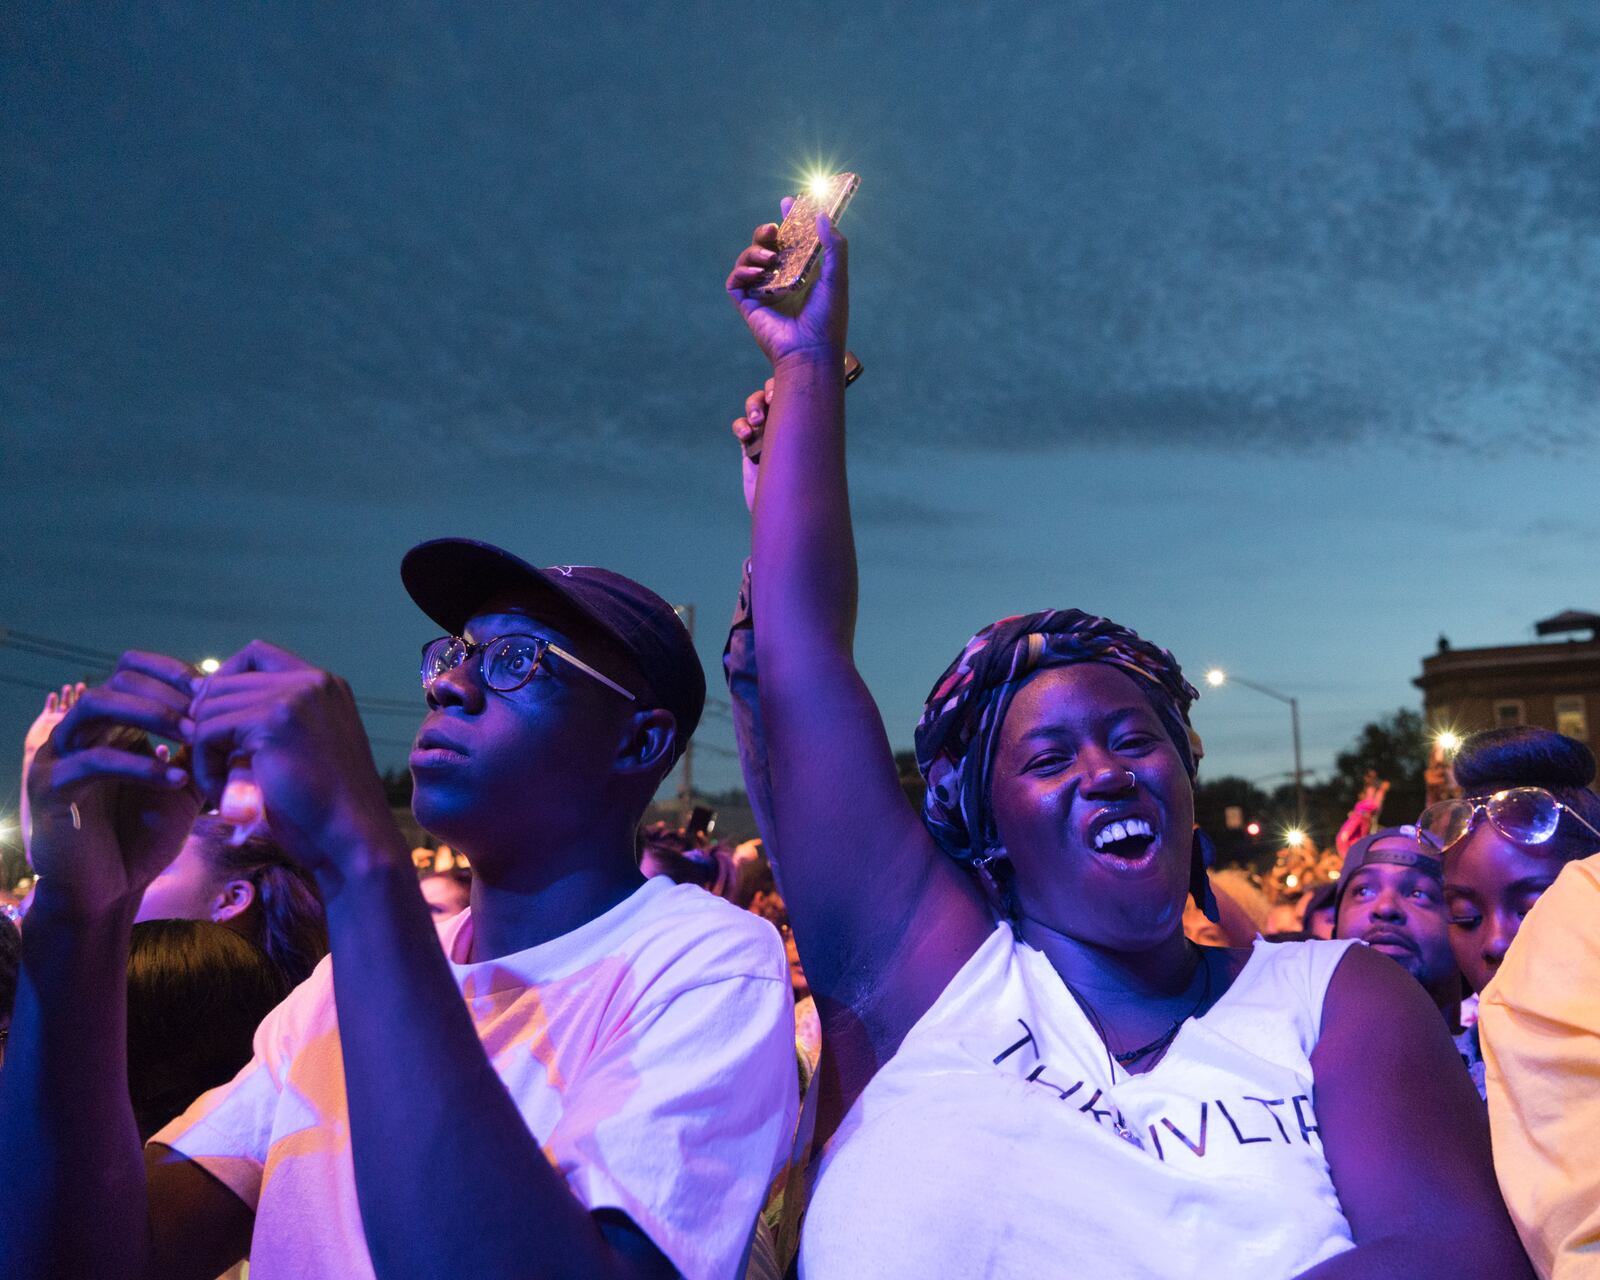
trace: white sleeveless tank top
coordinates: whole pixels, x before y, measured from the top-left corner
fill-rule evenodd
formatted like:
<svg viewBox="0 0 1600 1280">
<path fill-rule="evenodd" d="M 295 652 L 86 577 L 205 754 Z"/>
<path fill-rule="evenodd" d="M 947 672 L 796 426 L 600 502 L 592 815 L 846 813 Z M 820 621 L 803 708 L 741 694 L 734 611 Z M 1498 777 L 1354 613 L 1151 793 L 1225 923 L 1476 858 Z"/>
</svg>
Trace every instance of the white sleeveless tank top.
<svg viewBox="0 0 1600 1280">
<path fill-rule="evenodd" d="M 1146 1075 L 1111 1070 L 1104 1044 L 1043 953 L 1017 939 L 1002 923 L 970 959 L 858 1098 L 818 1162 L 799 1255 L 802 1279 L 1071 1276 L 1097 1280 L 1224 1276 L 1268 1280 L 1291 1277 L 1353 1245 L 1322 1150 L 1310 1063 L 1327 984 L 1350 942 L 1257 943 L 1231 987 L 1203 1017 L 1185 1022 L 1163 1059 Z M 1118 1120 L 1138 1144 L 1116 1134 Z"/>
</svg>

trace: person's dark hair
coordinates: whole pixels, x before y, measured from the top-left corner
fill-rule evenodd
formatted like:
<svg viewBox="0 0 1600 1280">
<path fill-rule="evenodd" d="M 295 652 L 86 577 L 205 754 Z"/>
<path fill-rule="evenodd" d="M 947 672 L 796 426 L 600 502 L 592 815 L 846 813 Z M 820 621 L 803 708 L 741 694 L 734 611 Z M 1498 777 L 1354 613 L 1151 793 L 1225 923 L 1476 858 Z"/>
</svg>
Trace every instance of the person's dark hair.
<svg viewBox="0 0 1600 1280">
<path fill-rule="evenodd" d="M 329 949 L 323 902 L 312 875 L 294 862 L 266 835 L 252 835 L 237 846 L 232 841 L 236 828 L 215 815 L 203 815 L 195 821 L 191 834 L 204 861 L 225 879 L 247 879 L 255 888 L 255 901 L 234 926 L 262 949 L 293 986 L 304 980 Z"/>
<path fill-rule="evenodd" d="M 21 938 L 17 926 L 8 916 L 0 913 L 0 1020 L 7 1018 L 12 1012 L 19 978 Z"/>
<path fill-rule="evenodd" d="M 1512 726 L 1479 732 L 1468 737 L 1456 754 L 1451 768 L 1465 798 L 1479 798 L 1510 788 L 1528 786 L 1543 787 L 1593 825 L 1600 829 L 1600 796 L 1590 789 L 1596 775 L 1596 759 L 1587 746 L 1563 734 L 1532 726 Z M 1593 853 L 1600 841 L 1564 813 L 1554 836 L 1542 848 L 1566 861 Z"/>
<path fill-rule="evenodd" d="M 1308 924 L 1312 916 L 1320 912 L 1337 909 L 1339 881 L 1331 881 L 1320 884 L 1310 892 L 1302 917 Z"/>
<path fill-rule="evenodd" d="M 644 827 L 641 833 L 641 854 L 647 853 L 669 878 L 679 884 L 693 884 L 707 889 L 717 880 L 718 864 L 695 848 L 683 832 L 663 822 L 655 822 Z"/>
<path fill-rule="evenodd" d="M 203 1091 L 227 1082 L 251 1059 L 253 1034 L 261 1021 L 292 989 L 282 970 L 256 945 L 231 929 L 208 921 L 174 920 L 143 921 L 133 927 L 127 974 L 127 1039 L 129 1090 L 142 1141 L 185 1110 Z"/>
</svg>

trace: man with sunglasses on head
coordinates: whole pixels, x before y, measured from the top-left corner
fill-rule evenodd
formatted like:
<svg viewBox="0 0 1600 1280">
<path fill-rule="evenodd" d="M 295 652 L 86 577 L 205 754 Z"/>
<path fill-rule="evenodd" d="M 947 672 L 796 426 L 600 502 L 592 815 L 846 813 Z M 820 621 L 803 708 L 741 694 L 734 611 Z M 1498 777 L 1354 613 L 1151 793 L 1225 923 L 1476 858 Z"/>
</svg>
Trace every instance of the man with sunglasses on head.
<svg viewBox="0 0 1600 1280">
<path fill-rule="evenodd" d="M 1453 939 L 1465 973 L 1481 991 L 1478 1031 L 1485 1063 L 1495 1166 L 1505 1201 L 1538 1274 L 1563 1280 L 1600 1279 L 1600 1087 L 1600 797 L 1592 790 L 1597 764 L 1587 745 L 1546 729 L 1520 726 L 1486 731 L 1466 739 L 1451 766 L 1463 798 L 1430 806 L 1419 820 L 1443 842 Z"/>
<path fill-rule="evenodd" d="M 41 888 L 25 947 L 16 1054 L 0 1077 L 0 1198 L 14 1223 L 0 1274 L 211 1278 L 246 1255 L 262 1277 L 458 1276 L 732 1277 L 739 1272 L 765 1189 L 786 1151 L 796 1112 L 791 999 L 783 949 L 771 926 L 697 889 L 639 876 L 634 838 L 642 813 L 700 717 L 705 682 L 688 634 L 669 604 L 624 576 L 580 565 L 541 570 L 487 544 L 445 539 L 415 547 L 401 568 L 410 595 L 447 634 L 423 649 L 427 711 L 411 758 L 418 820 L 472 861 L 471 907 L 435 932 L 386 801 L 348 685 L 283 651 L 256 641 L 207 678 L 159 654 L 127 654 L 109 683 L 84 695 L 41 754 L 32 784 Z M 141 1163 L 123 1069 L 123 969 L 132 914 L 145 884 L 176 851 L 203 793 L 213 799 L 246 761 L 275 838 L 316 875 L 327 902 L 332 956 L 260 1026 L 251 1064 L 155 1136 Z M 193 747 L 192 774 L 146 744 L 145 733 Z"/>
</svg>

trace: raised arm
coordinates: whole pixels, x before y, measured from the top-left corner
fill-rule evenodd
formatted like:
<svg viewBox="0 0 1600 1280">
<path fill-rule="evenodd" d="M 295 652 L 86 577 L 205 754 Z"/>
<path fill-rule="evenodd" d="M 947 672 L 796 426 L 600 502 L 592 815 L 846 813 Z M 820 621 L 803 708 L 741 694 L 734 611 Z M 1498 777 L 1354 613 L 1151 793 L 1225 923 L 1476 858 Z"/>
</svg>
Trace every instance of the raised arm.
<svg viewBox="0 0 1600 1280">
<path fill-rule="evenodd" d="M 749 292 L 773 258 L 776 226 L 760 227 L 728 279 L 728 289 L 774 370 L 755 499 L 752 574 L 759 696 L 770 792 L 768 821 L 785 897 L 808 978 L 823 1010 L 845 1008 L 865 1039 L 854 1046 L 831 1043 L 858 1067 L 882 1060 L 987 935 L 993 920 L 968 877 L 938 851 L 900 787 L 881 717 L 852 660 L 858 582 L 845 467 L 843 362 L 848 315 L 846 245 L 824 218 L 818 221 L 824 254 L 819 278 L 796 315 L 785 314 Z"/>
<path fill-rule="evenodd" d="M 33 760 L 28 781 L 34 827 L 30 847 L 41 881 L 23 933 L 23 961 L 5 1068 L 0 1074 L 0 1196 L 10 1223 L 0 1255 L 0 1277 L 212 1277 L 243 1256 L 249 1240 L 251 1213 L 230 1191 L 184 1160 L 153 1156 L 149 1187 L 126 1076 L 126 968 L 133 916 L 148 882 L 175 856 L 198 808 L 186 773 L 149 749 L 146 731 L 177 741 L 186 735 L 189 669 L 179 662 L 149 654 L 128 654 L 107 685 L 82 693 Z"/>
<path fill-rule="evenodd" d="M 29 775 L 32 763 L 38 751 L 48 740 L 52 732 L 86 689 L 86 684 L 80 682 L 63 686 L 59 694 L 53 691 L 48 693 L 44 706 L 25 735 L 23 747 L 19 809 L 19 822 L 25 855 L 32 866 L 30 847 L 32 826 L 28 786 Z"/>
</svg>

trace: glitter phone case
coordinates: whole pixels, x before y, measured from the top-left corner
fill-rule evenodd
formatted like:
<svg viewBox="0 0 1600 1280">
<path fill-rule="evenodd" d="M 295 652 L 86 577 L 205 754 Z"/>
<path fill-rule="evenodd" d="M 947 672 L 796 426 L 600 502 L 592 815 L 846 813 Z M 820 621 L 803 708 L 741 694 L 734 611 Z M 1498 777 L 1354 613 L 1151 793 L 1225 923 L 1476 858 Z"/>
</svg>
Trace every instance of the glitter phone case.
<svg viewBox="0 0 1600 1280">
<path fill-rule="evenodd" d="M 840 173 L 830 178 L 822 194 L 803 193 L 796 198 L 778 232 L 778 263 L 754 289 L 755 296 L 768 298 L 789 295 L 803 289 L 820 250 L 815 224 L 818 214 L 825 212 L 835 224 L 845 210 L 859 185 L 858 175 L 851 173 Z"/>
</svg>

